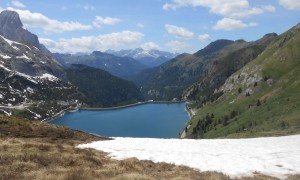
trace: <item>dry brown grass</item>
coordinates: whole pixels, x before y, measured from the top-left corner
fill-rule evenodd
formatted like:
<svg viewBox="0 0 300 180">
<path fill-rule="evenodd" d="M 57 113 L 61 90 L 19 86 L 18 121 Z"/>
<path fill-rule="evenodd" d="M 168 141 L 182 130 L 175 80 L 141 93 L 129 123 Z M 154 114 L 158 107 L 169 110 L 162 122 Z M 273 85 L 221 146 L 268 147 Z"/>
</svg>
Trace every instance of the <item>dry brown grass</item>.
<svg viewBox="0 0 300 180">
<path fill-rule="evenodd" d="M 151 161 L 141 161 L 134 158 L 118 161 L 106 157 L 107 153 L 90 149 L 79 149 L 74 147 L 77 143 L 89 142 L 93 140 L 102 140 L 107 138 L 95 136 L 61 127 L 54 126 L 49 124 L 39 123 L 16 119 L 0 118 L 0 179 L 41 179 L 45 180 L 60 179 L 72 180 L 81 179 L 157 179 L 192 179 L 225 180 L 230 179 L 229 177 L 217 172 L 199 172 L 184 166 L 177 166 L 165 163 L 155 163 Z M 260 175 L 244 179 L 264 180 L 271 179 L 276 179 L 271 177 Z M 293 180 L 299 178 L 299 176 L 289 177 Z"/>
</svg>

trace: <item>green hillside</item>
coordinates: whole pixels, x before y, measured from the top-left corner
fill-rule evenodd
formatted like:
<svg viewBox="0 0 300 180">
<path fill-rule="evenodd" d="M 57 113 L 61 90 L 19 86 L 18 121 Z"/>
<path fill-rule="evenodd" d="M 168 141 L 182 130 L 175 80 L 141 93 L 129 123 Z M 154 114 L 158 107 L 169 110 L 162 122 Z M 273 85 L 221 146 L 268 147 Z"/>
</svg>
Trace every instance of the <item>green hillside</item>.
<svg viewBox="0 0 300 180">
<path fill-rule="evenodd" d="M 165 100 L 169 100 L 175 98 L 180 98 L 184 90 L 197 81 L 199 78 L 204 77 L 208 74 L 208 71 L 212 63 L 225 56 L 231 53 L 248 46 L 252 44 L 252 43 L 241 40 L 236 41 L 226 40 L 221 39 L 213 42 L 203 49 L 199 51 L 194 54 L 184 54 L 180 55 L 173 59 L 157 67 L 145 70 L 133 77 L 129 78 L 134 81 L 137 85 L 141 87 L 141 91 L 146 99 Z"/>
<path fill-rule="evenodd" d="M 247 46 L 232 52 L 225 56 L 219 58 L 215 61 L 212 64 L 208 69 L 208 72 L 206 76 L 199 77 L 198 82 L 194 83 L 184 91 L 183 96 L 191 100 L 195 100 L 194 105 L 199 108 L 203 103 L 203 101 L 207 101 L 209 99 L 215 98 L 221 95 L 222 93 L 217 94 L 213 96 L 212 95 L 215 89 L 219 88 L 225 82 L 227 78 L 240 69 L 255 58 L 264 51 L 267 46 L 278 36 L 274 33 L 269 33 L 271 34 L 267 34 L 260 39 L 256 41 L 252 42 Z"/>
<path fill-rule="evenodd" d="M 114 76 L 107 72 L 96 68 L 89 67 L 85 65 L 73 64 L 67 71 L 67 75 L 70 82 L 79 88 L 79 91 L 83 93 L 87 99 L 87 104 L 92 107 L 108 107 L 133 103 L 140 101 L 143 101 L 143 97 L 141 93 L 134 83 Z"/>
<path fill-rule="evenodd" d="M 212 96 L 219 97 L 216 99 L 212 98 L 204 101 L 203 106 L 187 125 L 186 132 L 188 138 L 207 138 L 230 137 L 251 137 L 292 134 L 300 132 L 300 25 L 298 25 L 287 32 L 277 37 L 257 58 L 229 77 L 226 81 Z"/>
</svg>

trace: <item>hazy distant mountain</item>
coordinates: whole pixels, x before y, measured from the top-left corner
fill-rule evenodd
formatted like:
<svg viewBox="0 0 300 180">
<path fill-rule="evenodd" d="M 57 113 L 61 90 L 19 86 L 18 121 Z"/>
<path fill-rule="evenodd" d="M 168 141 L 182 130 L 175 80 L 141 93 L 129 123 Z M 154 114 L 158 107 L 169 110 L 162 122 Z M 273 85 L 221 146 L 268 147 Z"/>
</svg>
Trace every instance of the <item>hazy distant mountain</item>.
<svg viewBox="0 0 300 180">
<path fill-rule="evenodd" d="M 53 53 L 53 56 L 62 64 L 66 67 L 70 67 L 72 63 L 73 64 L 82 64 L 101 69 L 109 72 L 114 75 L 121 77 L 129 75 L 136 74 L 143 70 L 147 68 L 145 65 L 132 58 L 128 57 L 119 57 L 111 54 L 105 53 L 98 51 L 94 51 L 92 54 L 88 55 L 77 55 L 65 54 Z"/>
<path fill-rule="evenodd" d="M 129 57 L 133 58 L 150 67 L 152 67 L 160 65 L 173 58 L 177 56 L 178 54 L 162 51 L 153 49 L 149 50 L 147 50 L 140 48 L 136 48 L 138 49 L 126 50 L 122 50 L 118 51 L 110 50 L 106 51 L 107 53 L 112 54 L 116 56 L 123 57 Z"/>
</svg>

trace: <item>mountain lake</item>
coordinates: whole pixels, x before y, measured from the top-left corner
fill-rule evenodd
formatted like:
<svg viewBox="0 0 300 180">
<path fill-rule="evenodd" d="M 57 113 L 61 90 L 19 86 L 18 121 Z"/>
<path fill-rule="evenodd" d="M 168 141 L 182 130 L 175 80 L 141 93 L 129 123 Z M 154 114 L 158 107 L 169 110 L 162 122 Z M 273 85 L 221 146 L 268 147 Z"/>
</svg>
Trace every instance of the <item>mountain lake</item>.
<svg viewBox="0 0 300 180">
<path fill-rule="evenodd" d="M 108 110 L 80 110 L 76 112 L 68 113 L 61 117 L 50 122 L 53 124 L 67 126 L 71 128 L 104 136 L 115 137 L 130 137 L 165 138 L 177 138 L 179 134 L 184 127 L 189 118 L 188 114 L 185 109 L 186 103 L 149 103 L 130 107 Z"/>
</svg>

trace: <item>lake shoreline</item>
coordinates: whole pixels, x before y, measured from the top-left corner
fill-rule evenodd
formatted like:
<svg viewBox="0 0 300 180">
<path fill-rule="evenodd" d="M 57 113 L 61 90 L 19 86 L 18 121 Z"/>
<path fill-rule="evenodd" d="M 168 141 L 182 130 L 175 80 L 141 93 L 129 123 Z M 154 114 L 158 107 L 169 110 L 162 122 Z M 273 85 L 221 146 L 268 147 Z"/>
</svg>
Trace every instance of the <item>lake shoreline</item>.
<svg viewBox="0 0 300 180">
<path fill-rule="evenodd" d="M 85 132 L 91 132 L 109 137 L 137 137 L 160 138 L 177 138 L 180 132 L 189 118 L 187 111 L 185 109 L 186 105 L 184 101 L 170 102 L 146 102 L 133 104 L 125 106 L 110 108 L 100 108 L 86 109 L 80 108 L 80 111 L 76 113 L 66 113 L 64 117 L 47 122 L 58 125 L 66 125 L 73 129 L 79 129 Z"/>
<path fill-rule="evenodd" d="M 94 111 L 99 111 L 114 110 L 123 109 L 131 107 L 140 106 L 138 105 L 152 104 L 171 103 L 185 103 L 188 101 L 146 101 L 144 102 L 140 102 L 126 105 L 120 106 L 111 107 L 103 108 L 79 108 L 75 111 L 71 111 L 66 109 L 62 110 L 58 113 L 54 115 L 51 117 L 41 120 L 41 122 L 45 122 L 47 123 L 57 119 L 63 116 L 67 113 L 71 113 L 76 112 L 81 110 Z"/>
<path fill-rule="evenodd" d="M 131 107 L 147 104 L 154 104 L 171 103 L 183 103 L 187 101 L 146 101 L 144 102 L 140 102 L 126 105 L 120 106 L 111 107 L 103 108 L 79 108 L 79 110 L 86 110 L 97 111 L 110 110 L 121 109 Z"/>
</svg>

